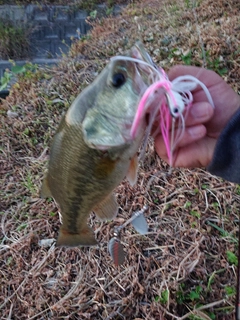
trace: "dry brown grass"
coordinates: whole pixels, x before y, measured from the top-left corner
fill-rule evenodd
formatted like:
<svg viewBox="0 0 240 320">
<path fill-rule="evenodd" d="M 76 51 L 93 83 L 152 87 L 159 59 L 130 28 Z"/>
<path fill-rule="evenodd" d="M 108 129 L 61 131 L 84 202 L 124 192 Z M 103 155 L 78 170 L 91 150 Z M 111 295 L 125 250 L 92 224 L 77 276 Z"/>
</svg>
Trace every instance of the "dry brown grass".
<svg viewBox="0 0 240 320">
<path fill-rule="evenodd" d="M 234 296 L 229 293 L 236 285 L 236 268 L 227 255 L 228 251 L 237 254 L 240 187 L 212 176 L 203 169 L 188 170 L 175 169 L 170 176 L 168 166 L 158 158 L 150 140 L 144 161 L 141 165 L 137 185 L 132 189 L 125 180 L 117 189 L 116 193 L 120 207 L 118 217 L 113 222 L 101 223 L 92 215 L 89 220 L 101 245 L 93 248 L 55 248 L 51 242 L 45 247 L 39 240 L 56 238 L 59 227 L 58 209 L 54 201 L 39 200 L 39 191 L 48 156 L 49 143 L 60 120 L 62 114 L 81 90 L 92 81 L 96 74 L 107 63 L 109 56 L 118 54 L 128 48 L 138 39 L 142 40 L 156 62 L 167 69 L 172 65 L 185 62 L 200 65 L 204 64 L 223 74 L 224 78 L 238 91 L 240 87 L 239 26 L 239 0 L 213 2 L 209 0 L 204 0 L 195 5 L 191 1 L 151 0 L 136 4 L 130 4 L 121 16 L 97 22 L 88 38 L 73 45 L 70 54 L 54 69 L 40 69 L 34 74 L 30 72 L 20 78 L 7 100 L 0 105 L 0 129 L 1 133 L 0 160 L 1 206 L 0 251 L 0 319 L 148 319 L 234 319 Z M 123 223 L 133 211 L 143 207 L 147 203 L 149 208 L 146 214 L 150 229 L 146 236 L 141 236 L 128 226 L 122 233 L 122 242 L 128 258 L 122 267 L 115 268 L 107 250 L 107 244 L 113 233 L 114 227 Z M 205 54 L 205 62 L 202 56 L 202 50 Z M 168 299 L 163 298 L 168 293 Z"/>
</svg>

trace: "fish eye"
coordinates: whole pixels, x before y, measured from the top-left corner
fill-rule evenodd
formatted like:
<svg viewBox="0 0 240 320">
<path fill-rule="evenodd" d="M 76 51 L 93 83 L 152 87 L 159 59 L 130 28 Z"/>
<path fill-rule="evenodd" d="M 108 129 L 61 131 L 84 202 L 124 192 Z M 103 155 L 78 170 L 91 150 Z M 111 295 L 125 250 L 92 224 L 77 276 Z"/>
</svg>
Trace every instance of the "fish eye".
<svg viewBox="0 0 240 320">
<path fill-rule="evenodd" d="M 125 83 L 126 79 L 124 74 L 119 72 L 120 73 L 115 73 L 112 78 L 112 85 L 117 88 L 121 87 L 124 83 Z"/>
</svg>

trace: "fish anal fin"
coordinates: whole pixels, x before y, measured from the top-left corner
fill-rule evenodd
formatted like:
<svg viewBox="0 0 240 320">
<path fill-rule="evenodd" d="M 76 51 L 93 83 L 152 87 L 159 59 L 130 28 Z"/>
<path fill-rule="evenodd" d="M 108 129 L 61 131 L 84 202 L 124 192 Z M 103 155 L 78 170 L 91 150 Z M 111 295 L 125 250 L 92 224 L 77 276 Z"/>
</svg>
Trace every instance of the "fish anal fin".
<svg viewBox="0 0 240 320">
<path fill-rule="evenodd" d="M 126 176 L 131 186 L 135 185 L 135 184 L 137 181 L 138 163 L 138 159 L 137 154 L 131 159 L 128 171 Z"/>
<path fill-rule="evenodd" d="M 90 246 L 97 245 L 98 243 L 95 238 L 93 230 L 89 227 L 87 226 L 82 229 L 81 229 L 79 233 L 71 233 L 62 227 L 60 228 L 59 235 L 57 241 L 56 246 L 65 246 L 69 247 L 84 246 Z"/>
<path fill-rule="evenodd" d="M 93 210 L 100 219 L 105 220 L 111 220 L 117 215 L 118 209 L 118 204 L 113 194 L 110 194 L 109 196 L 104 199 L 101 203 L 96 206 L 95 206 Z"/>
<path fill-rule="evenodd" d="M 43 180 L 40 193 L 41 198 L 45 198 L 52 197 L 52 195 L 48 184 L 47 175 L 46 175 Z"/>
</svg>

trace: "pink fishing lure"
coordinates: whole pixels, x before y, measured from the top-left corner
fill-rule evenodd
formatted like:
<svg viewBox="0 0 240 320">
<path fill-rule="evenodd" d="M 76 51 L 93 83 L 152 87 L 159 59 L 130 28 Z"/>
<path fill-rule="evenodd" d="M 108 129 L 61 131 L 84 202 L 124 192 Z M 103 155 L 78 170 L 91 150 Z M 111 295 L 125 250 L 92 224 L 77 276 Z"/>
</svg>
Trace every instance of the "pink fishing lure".
<svg viewBox="0 0 240 320">
<path fill-rule="evenodd" d="M 190 75 L 187 75 L 178 77 L 171 82 L 162 68 L 158 68 L 154 65 L 138 59 L 122 56 L 117 56 L 111 59 L 114 60 L 129 60 L 134 61 L 140 64 L 144 64 L 151 68 L 152 67 L 151 84 L 144 93 L 140 100 L 136 114 L 131 129 L 131 138 L 133 139 L 137 136 L 138 129 L 141 124 L 144 117 L 149 113 L 149 122 L 147 135 L 149 135 L 152 129 L 153 124 L 157 124 L 157 129 L 156 134 L 161 130 L 170 164 L 172 167 L 173 161 L 173 153 L 183 136 L 185 129 L 185 122 L 189 109 L 192 105 L 193 101 L 192 91 L 199 85 L 203 89 L 210 104 L 214 107 L 214 104 L 210 94 L 206 86 L 196 78 Z"/>
</svg>

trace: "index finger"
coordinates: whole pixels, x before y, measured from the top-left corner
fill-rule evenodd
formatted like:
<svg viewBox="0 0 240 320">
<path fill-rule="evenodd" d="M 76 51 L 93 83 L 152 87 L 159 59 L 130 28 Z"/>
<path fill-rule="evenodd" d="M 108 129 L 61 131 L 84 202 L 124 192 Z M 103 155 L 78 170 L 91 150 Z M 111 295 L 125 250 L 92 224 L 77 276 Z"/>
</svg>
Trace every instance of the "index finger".
<svg viewBox="0 0 240 320">
<path fill-rule="evenodd" d="M 169 70 L 168 74 L 169 78 L 171 81 L 176 78 L 180 76 L 186 75 L 190 75 L 193 76 L 205 84 L 207 87 L 212 85 L 221 80 L 223 79 L 213 71 L 207 69 L 194 66 L 193 66 L 176 65 Z"/>
</svg>

